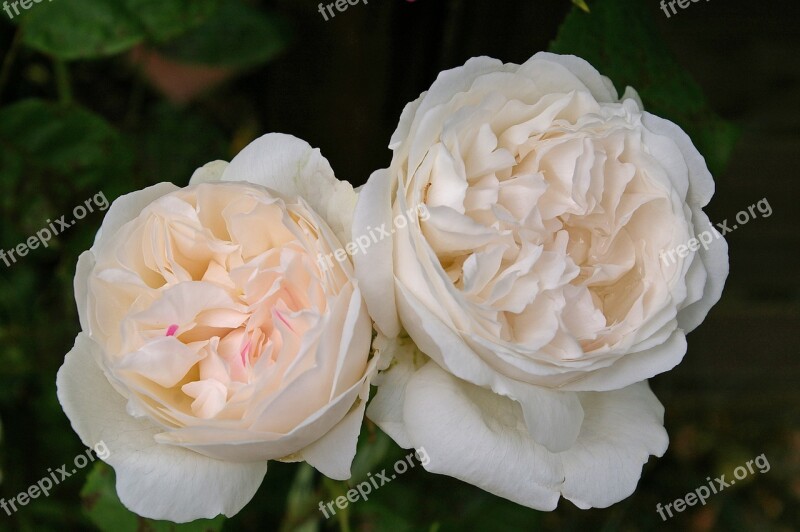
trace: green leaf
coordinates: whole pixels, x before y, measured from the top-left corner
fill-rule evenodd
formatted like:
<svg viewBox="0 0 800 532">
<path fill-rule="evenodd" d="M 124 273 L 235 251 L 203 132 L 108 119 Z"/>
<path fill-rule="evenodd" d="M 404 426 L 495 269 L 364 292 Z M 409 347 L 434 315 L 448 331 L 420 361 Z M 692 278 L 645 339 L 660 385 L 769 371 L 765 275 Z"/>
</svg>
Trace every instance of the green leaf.
<svg viewBox="0 0 800 532">
<path fill-rule="evenodd" d="M 322 482 L 324 489 L 323 491 L 324 497 L 330 501 L 334 501 L 339 497 L 346 497 L 349 487 L 346 483 L 333 480 L 327 477 L 323 477 Z M 344 508 L 335 507 L 336 512 L 332 519 L 338 522 L 339 528 L 342 532 L 350 532 L 351 528 L 350 524 L 351 512 L 351 507 L 349 502 Z"/>
<path fill-rule="evenodd" d="M 101 462 L 97 462 L 88 476 L 86 483 L 81 491 L 84 512 L 91 521 L 102 531 L 116 532 L 137 532 L 141 530 L 148 530 L 156 532 L 213 532 L 221 530 L 225 521 L 224 517 L 218 517 L 212 520 L 203 519 L 180 525 L 166 521 L 157 521 L 141 518 L 124 507 L 117 496 L 115 488 L 115 475 L 113 469 Z"/>
<path fill-rule="evenodd" d="M 122 52 L 145 40 L 153 42 L 163 42 L 182 33 L 204 21 L 218 6 L 220 0 L 59 0 L 55 2 L 36 5 L 22 16 L 22 23 L 24 28 L 23 43 L 37 50 L 67 60 L 102 57 Z"/>
<path fill-rule="evenodd" d="M 71 174 L 77 174 L 111 156 L 118 162 L 117 152 L 120 148 L 121 138 L 117 131 L 101 117 L 83 108 L 76 106 L 65 106 L 37 99 L 29 99 L 17 102 L 0 110 L 0 140 L 4 147 L 11 149 L 37 165 Z"/>
<path fill-rule="evenodd" d="M 183 33 L 188 30 L 201 24 L 213 14 L 212 19 L 216 19 L 221 2 L 216 0 L 123 0 L 128 12 L 135 15 L 144 28 L 148 39 L 155 42 L 164 42 Z"/>
<path fill-rule="evenodd" d="M 137 154 L 136 158 L 143 181 L 137 184 L 141 187 L 159 182 L 168 181 L 184 187 L 195 170 L 210 161 L 217 159 L 230 160 L 230 155 L 226 136 L 215 123 L 196 112 L 190 112 L 162 102 L 151 107 L 144 116 L 139 127 L 131 134 L 132 141 L 135 145 Z"/>
<path fill-rule="evenodd" d="M 6 187 L 14 187 L 22 175 L 28 181 L 37 176 L 52 178 L 55 173 L 59 178 L 72 180 L 69 184 L 71 189 L 91 187 L 95 188 L 111 175 L 124 176 L 129 171 L 133 156 L 130 147 L 116 130 L 101 117 L 76 105 L 65 106 L 37 99 L 27 99 L 0 109 L 0 158 L 4 163 L 0 171 L 0 191 Z"/>
<path fill-rule="evenodd" d="M 290 30 L 287 22 L 276 15 L 250 6 L 240 1 L 230 1 L 222 5 L 219 10 L 202 25 L 188 32 L 170 43 L 162 49 L 167 56 L 187 63 L 244 68 L 267 62 L 285 49 L 290 39 Z"/>
<path fill-rule="evenodd" d="M 316 532 L 319 528 L 318 524 L 322 514 L 318 510 L 319 495 L 315 489 L 314 483 L 315 469 L 304 461 L 298 465 L 296 474 L 288 493 L 284 518 L 281 528 L 282 531 L 305 532 Z"/>
<path fill-rule="evenodd" d="M 30 98 L 0 109 L 0 221 L 0 245 L 14 245 L 43 227 L 47 218 L 67 214 L 74 205 L 62 205 L 62 198 L 70 198 L 81 202 L 101 192 L 111 199 L 121 192 L 130 176 L 133 159 L 132 149 L 122 136 L 102 118 L 78 106 L 65 106 Z M 63 243 L 62 239 L 53 239 L 50 252 Z"/>
<path fill-rule="evenodd" d="M 627 86 L 633 87 L 640 95 L 647 111 L 675 122 L 689 134 L 714 174 L 721 172 L 728 160 L 740 133 L 739 128 L 721 118 L 710 109 L 699 86 L 674 58 L 661 38 L 647 2 L 639 0 L 595 0 L 590 14 L 576 8 L 567 16 L 550 48 L 551 52 L 577 55 L 587 60 L 604 75 L 609 77 L 620 91 Z"/>
<path fill-rule="evenodd" d="M 124 51 L 143 40 L 144 34 L 142 26 L 128 14 L 123 5 L 111 0 L 68 0 L 34 6 L 25 16 L 23 22 L 24 31 L 23 42 L 34 49 L 64 59 L 90 58 L 111 55 Z"/>
</svg>

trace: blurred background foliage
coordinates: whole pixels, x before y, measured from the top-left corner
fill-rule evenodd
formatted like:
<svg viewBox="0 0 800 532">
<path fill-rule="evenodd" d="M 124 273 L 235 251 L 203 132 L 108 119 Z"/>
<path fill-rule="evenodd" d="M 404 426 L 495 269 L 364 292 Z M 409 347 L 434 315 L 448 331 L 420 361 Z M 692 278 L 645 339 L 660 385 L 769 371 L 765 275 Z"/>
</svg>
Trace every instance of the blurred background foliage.
<svg viewBox="0 0 800 532">
<path fill-rule="evenodd" d="M 796 530 L 800 525 L 800 404 L 797 384 L 800 373 L 795 337 L 800 321 L 796 250 L 800 243 L 793 213 L 798 200 L 800 47 L 794 20 L 798 3 L 760 12 L 751 2 L 697 3 L 667 20 L 654 0 L 508 0 L 502 3 L 461 0 L 384 0 L 352 6 L 326 23 L 313 0 L 56 0 L 33 5 L 16 16 L 0 15 L 0 248 L 8 250 L 100 191 L 109 199 L 164 180 L 184 186 L 194 169 L 213 159 L 229 159 L 255 137 L 272 130 L 294 134 L 321 148 L 340 178 L 362 185 L 372 170 L 389 164 L 388 140 L 404 104 L 427 88 L 440 70 L 457 66 L 473 55 L 488 55 L 520 63 L 540 49 L 583 56 L 614 81 L 621 94 L 627 84 L 637 89 L 648 110 L 677 122 L 689 132 L 717 178 L 717 195 L 708 212 L 718 222 L 767 196 L 776 213 L 730 235 L 732 271 L 724 298 L 690 341 L 689 355 L 680 367 L 651 381 L 664 406 L 672 444 L 664 458 L 648 462 L 636 493 L 612 508 L 581 511 L 565 501 L 551 514 L 529 510 L 450 478 L 428 474 L 418 465 L 392 483 L 326 521 L 316 506 L 345 492 L 348 485 L 327 480 L 306 465 L 274 463 L 254 500 L 237 517 L 178 526 L 141 519 L 122 508 L 115 494 L 113 470 L 100 464 L 80 472 L 10 517 L 0 510 L 0 530 L 412 530 Z M 90 246 L 103 214 L 96 212 L 8 268 L 0 262 L 0 440 L 1 497 L 9 499 L 84 450 L 55 398 L 55 375 L 79 328 L 71 291 L 77 255 Z M 655 510 L 656 503 L 667 503 L 764 452 L 772 468 L 663 524 Z M 407 454 L 368 422 L 361 437 L 351 487 Z"/>
</svg>

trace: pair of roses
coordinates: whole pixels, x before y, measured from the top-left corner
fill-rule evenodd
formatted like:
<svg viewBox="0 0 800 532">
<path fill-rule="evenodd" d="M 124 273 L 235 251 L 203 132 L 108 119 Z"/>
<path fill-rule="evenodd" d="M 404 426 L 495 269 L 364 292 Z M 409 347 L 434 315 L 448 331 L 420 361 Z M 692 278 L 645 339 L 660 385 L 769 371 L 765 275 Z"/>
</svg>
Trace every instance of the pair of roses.
<svg viewBox="0 0 800 532">
<path fill-rule="evenodd" d="M 663 454 L 668 444 L 661 405 L 646 380 L 677 365 L 686 352 L 686 334 L 700 324 L 721 293 L 728 269 L 726 244 L 721 238 L 668 265 L 658 255 L 711 227 L 702 209 L 713 195 L 714 183 L 700 154 L 680 127 L 646 112 L 632 88 L 619 98 L 611 82 L 578 57 L 539 53 L 521 66 L 481 57 L 440 75 L 428 91 L 406 107 L 391 141 L 391 167 L 375 172 L 360 192 L 337 179 L 326 160 L 303 140 L 272 133 L 254 141 L 229 163 L 217 161 L 198 169 L 185 189 L 166 182 L 119 198 L 108 211 L 92 248 L 81 255 L 74 282 L 82 330 L 58 375 L 58 398 L 84 444 L 105 441 L 122 503 L 141 516 L 180 522 L 238 512 L 255 494 L 271 460 L 305 461 L 332 479 L 348 479 L 364 412 L 402 447 L 425 448 L 428 471 L 455 477 L 534 509 L 554 509 L 561 495 L 582 508 L 608 506 L 632 494 L 648 456 Z M 425 212 L 349 259 L 322 266 L 318 259 L 422 206 Z M 367 409 L 371 384 L 378 388 Z"/>
</svg>

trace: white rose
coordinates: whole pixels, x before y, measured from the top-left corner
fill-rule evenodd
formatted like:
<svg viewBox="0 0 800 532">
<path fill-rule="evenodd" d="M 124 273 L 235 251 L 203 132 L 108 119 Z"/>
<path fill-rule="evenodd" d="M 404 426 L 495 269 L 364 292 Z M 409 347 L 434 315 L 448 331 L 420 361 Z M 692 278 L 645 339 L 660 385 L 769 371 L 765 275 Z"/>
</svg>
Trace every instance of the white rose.
<svg viewBox="0 0 800 532">
<path fill-rule="evenodd" d="M 377 328 L 391 339 L 404 328 L 431 363 L 401 357 L 385 377 L 368 415 L 404 446 L 424 447 L 431 459 L 428 469 L 457 477 L 533 508 L 552 509 L 561 493 L 581 507 L 610 505 L 631 493 L 649 454 L 661 455 L 667 446 L 662 407 L 643 381 L 675 366 L 686 352 L 685 334 L 696 327 L 719 297 L 728 271 L 726 243 L 720 238 L 672 262 L 660 256 L 712 227 L 703 210 L 715 188 L 703 159 L 680 127 L 646 112 L 631 88 L 619 99 L 610 81 L 580 58 L 539 53 L 521 66 L 482 57 L 440 75 L 428 92 L 405 108 L 390 146 L 394 152 L 390 168 L 374 173 L 360 195 L 354 218 L 353 238 L 415 209 L 426 212 L 355 258 L 357 277 Z"/>
<path fill-rule="evenodd" d="M 179 522 L 235 514 L 253 497 L 267 470 L 267 460 L 306 461 L 333 479 L 348 479 L 375 364 L 368 359 L 372 327 L 349 261 L 321 271 L 316 257 L 339 248 L 349 228 L 356 194 L 348 184 L 337 181 L 326 160 L 304 141 L 277 133 L 255 140 L 228 164 L 215 161 L 197 171 L 186 189 L 165 182 L 122 197 L 113 203 L 91 249 L 81 255 L 74 283 L 82 330 L 58 375 L 58 397 L 74 428 L 86 446 L 103 440 L 109 451 L 108 463 L 116 469 L 118 496 L 127 507 L 142 516 Z"/>
</svg>

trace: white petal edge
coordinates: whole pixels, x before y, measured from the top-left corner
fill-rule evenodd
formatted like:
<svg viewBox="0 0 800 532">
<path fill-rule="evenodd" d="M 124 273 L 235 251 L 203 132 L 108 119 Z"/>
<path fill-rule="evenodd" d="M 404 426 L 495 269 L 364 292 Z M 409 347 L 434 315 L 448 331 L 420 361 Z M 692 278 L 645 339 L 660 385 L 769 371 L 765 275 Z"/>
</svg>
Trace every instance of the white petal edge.
<svg viewBox="0 0 800 532">
<path fill-rule="evenodd" d="M 143 517 L 182 523 L 223 514 L 230 517 L 239 512 L 252 498 L 260 486 L 267 469 L 267 462 L 251 463 L 231 463 L 214 460 L 181 448 L 156 443 L 152 437 L 164 430 L 147 419 L 135 419 L 126 413 L 126 400 L 114 390 L 95 361 L 96 351 L 100 349 L 84 332 L 76 338 L 75 346 L 67 355 L 57 377 L 58 398 L 74 429 L 86 446 L 93 446 L 102 441 L 111 453 L 105 461 L 115 469 L 117 481 L 116 487 L 119 498 L 126 507 Z"/>
<path fill-rule="evenodd" d="M 366 398 L 361 398 L 356 406 L 332 429 L 324 436 L 301 451 L 300 456 L 313 467 L 328 477 L 335 480 L 348 480 L 351 476 L 351 465 L 356 453 L 357 443 L 365 413 L 366 403 Z M 367 382 L 365 386 L 368 396 L 369 383 Z"/>
<path fill-rule="evenodd" d="M 509 500 L 538 510 L 553 510 L 561 494 L 581 508 L 606 507 L 627 497 L 635 490 L 643 466 L 651 455 L 662 456 L 668 445 L 668 438 L 663 426 L 663 408 L 645 382 L 610 392 L 579 394 L 587 416 L 576 444 L 564 452 L 552 453 L 531 439 L 522 424 L 522 410 L 516 402 L 460 380 L 445 372 L 434 363 L 430 362 L 411 377 L 403 397 L 405 429 L 414 448 L 423 448 L 430 459 L 425 468 L 429 471 L 455 477 Z"/>
<path fill-rule="evenodd" d="M 328 161 L 323 157 L 318 149 L 313 148 L 306 142 L 293 136 L 279 133 L 269 133 L 253 141 L 234 157 L 222 174 L 221 181 L 244 181 L 263 186 L 275 191 L 288 198 L 303 198 L 328 224 L 343 244 L 349 242 L 353 212 L 358 197 L 350 184 L 337 179 Z"/>
<path fill-rule="evenodd" d="M 369 419 L 375 423 L 399 445 L 404 448 L 414 447 L 406 430 L 403 415 L 405 392 L 408 383 L 417 368 L 415 364 L 415 358 L 427 360 L 429 359 L 417 351 L 413 343 L 409 339 L 402 340 L 398 338 L 389 339 L 379 333 L 373 344 L 376 352 L 375 357 L 379 357 L 390 366 L 376 376 L 373 382 L 378 388 L 370 403 L 366 414 Z"/>
<path fill-rule="evenodd" d="M 650 389 L 648 383 L 644 381 L 613 392 L 593 392 L 579 394 L 587 416 L 576 446 L 561 455 L 566 479 L 561 494 L 580 508 L 605 508 L 630 496 L 634 491 L 641 475 L 642 468 L 651 455 L 662 457 L 668 446 L 668 436 L 663 426 L 664 408 Z"/>
<path fill-rule="evenodd" d="M 88 288 L 88 279 L 95 265 L 95 257 L 93 253 L 87 250 L 80 255 L 76 266 L 76 273 L 73 282 L 74 294 L 78 312 L 80 325 L 82 330 L 91 333 L 91 324 L 86 314 L 89 307 L 89 300 L 90 294 Z"/>
<path fill-rule="evenodd" d="M 407 386 L 403 406 L 406 429 L 415 448 L 423 448 L 430 459 L 425 468 L 429 471 L 454 477 L 522 505 L 540 510 L 553 510 L 559 498 L 559 487 L 564 480 L 561 465 L 557 457 L 532 440 L 522 423 L 522 412 L 516 402 L 460 380 L 441 369 L 434 362 L 430 362 L 412 376 Z"/>
<path fill-rule="evenodd" d="M 390 149 L 402 152 L 402 145 L 414 140 L 408 136 L 430 110 L 450 100 L 454 95 L 468 90 L 474 81 L 482 75 L 502 70 L 508 68 L 499 60 L 484 56 L 470 58 L 464 65 L 440 72 L 428 91 L 424 93 L 415 101 L 409 104 L 404 108 L 397 128 L 390 139 Z"/>
<path fill-rule="evenodd" d="M 654 134 L 669 138 L 675 143 L 682 154 L 688 168 L 689 186 L 686 200 L 692 211 L 695 238 L 705 231 L 714 232 L 714 238 L 708 250 L 701 246 L 697 252 L 707 275 L 706 282 L 702 298 L 680 310 L 678 317 L 679 326 L 689 333 L 702 323 L 709 311 L 720 299 L 729 271 L 728 246 L 724 238 L 718 237 L 707 216 L 700 210 L 710 202 L 715 190 L 715 183 L 703 157 L 693 144 L 689 136 L 678 126 L 670 121 L 648 113 L 644 113 L 642 123 L 646 129 Z"/>
<path fill-rule="evenodd" d="M 363 253 L 353 254 L 354 269 L 369 312 L 378 330 L 388 337 L 396 337 L 400 331 L 400 324 L 396 306 L 394 267 L 394 247 L 393 236 L 378 239 Z M 383 228 L 388 232 L 392 230 L 392 210 L 391 197 L 394 187 L 390 172 L 386 170 L 378 170 L 372 174 L 360 192 L 353 218 L 352 236 L 354 240 L 363 235 L 369 235 L 371 230 Z"/>
<path fill-rule="evenodd" d="M 713 239 L 707 250 L 701 245 L 696 252 L 695 261 L 701 261 L 707 275 L 702 298 L 695 302 L 679 309 L 677 318 L 679 326 L 689 333 L 702 323 L 711 309 L 720 300 L 729 272 L 728 242 L 715 230 L 705 213 L 697 207 L 693 209 L 695 235 L 699 235 L 707 231 L 713 235 Z M 692 279 L 687 279 L 687 283 Z"/>
<path fill-rule="evenodd" d="M 689 171 L 689 190 L 686 199 L 690 206 L 703 207 L 707 205 L 713 195 L 715 188 L 715 184 L 704 159 L 692 142 L 688 135 L 678 126 L 669 120 L 644 112 L 642 118 L 642 124 L 649 132 L 668 138 L 675 143 L 682 154 Z"/>
<path fill-rule="evenodd" d="M 105 245 L 107 239 L 113 239 L 116 233 L 123 225 L 139 216 L 143 209 L 161 197 L 180 189 L 175 185 L 168 182 L 162 182 L 143 189 L 132 192 L 119 197 L 112 204 L 105 215 L 101 227 L 96 236 L 92 251 L 99 249 Z"/>
<path fill-rule="evenodd" d="M 220 181 L 225 171 L 229 164 L 227 161 L 217 160 L 216 161 L 212 161 L 197 169 L 193 174 L 190 180 L 189 184 L 192 185 L 200 183 L 215 182 Z"/>
<path fill-rule="evenodd" d="M 603 75 L 586 60 L 574 55 L 568 55 L 556 54 L 548 52 L 538 52 L 527 61 L 520 66 L 520 70 L 523 74 L 528 68 L 532 64 L 539 61 L 545 61 L 557 64 L 565 68 L 579 80 L 583 83 L 597 101 L 607 103 L 616 103 L 618 100 L 617 92 L 613 84 L 609 78 Z"/>
</svg>

